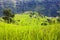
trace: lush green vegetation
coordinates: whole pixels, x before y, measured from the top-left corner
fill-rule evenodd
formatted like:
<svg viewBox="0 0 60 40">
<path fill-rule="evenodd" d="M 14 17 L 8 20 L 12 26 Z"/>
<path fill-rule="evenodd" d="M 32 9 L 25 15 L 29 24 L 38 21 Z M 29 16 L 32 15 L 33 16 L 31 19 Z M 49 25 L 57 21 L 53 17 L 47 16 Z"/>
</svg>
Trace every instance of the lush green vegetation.
<svg viewBox="0 0 60 40">
<path fill-rule="evenodd" d="M 60 24 L 58 20 L 57 22 L 57 18 L 52 18 L 39 16 L 39 15 L 36 11 L 35 14 L 31 16 L 31 13 L 29 12 L 25 12 L 27 13 L 18 14 L 17 13 L 13 19 L 15 22 L 10 23 L 6 23 L 1 17 L 0 20 L 0 40 L 60 40 Z M 46 20 L 49 18 L 49 20 L 52 20 L 50 22 Z"/>
</svg>

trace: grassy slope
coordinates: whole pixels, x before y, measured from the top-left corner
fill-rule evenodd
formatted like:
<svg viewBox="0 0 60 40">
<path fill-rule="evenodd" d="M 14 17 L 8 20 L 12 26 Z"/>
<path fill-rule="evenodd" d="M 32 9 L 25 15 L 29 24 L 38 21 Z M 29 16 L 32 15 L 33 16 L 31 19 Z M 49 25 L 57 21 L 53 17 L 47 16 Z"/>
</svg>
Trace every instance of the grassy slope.
<svg viewBox="0 0 60 40">
<path fill-rule="evenodd" d="M 19 14 L 21 15 L 16 14 L 15 18 L 13 19 L 17 21 L 16 22 L 13 24 L 9 24 L 2 22 L 0 22 L 0 40 L 60 40 L 60 24 L 55 23 L 55 24 L 50 25 L 47 23 L 49 25 L 45 26 L 42 26 L 41 24 L 45 19 L 46 21 L 46 18 L 42 18 L 38 16 L 37 18 L 31 17 L 33 18 L 29 17 L 29 14 Z M 16 20 L 20 20 L 20 22 L 19 22 Z"/>
</svg>

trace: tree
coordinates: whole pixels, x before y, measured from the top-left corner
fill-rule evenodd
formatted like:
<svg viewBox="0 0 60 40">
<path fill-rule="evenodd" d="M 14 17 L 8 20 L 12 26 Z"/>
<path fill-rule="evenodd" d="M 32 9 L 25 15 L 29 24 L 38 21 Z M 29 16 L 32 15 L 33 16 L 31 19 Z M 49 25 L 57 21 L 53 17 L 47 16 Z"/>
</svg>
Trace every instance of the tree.
<svg viewBox="0 0 60 40">
<path fill-rule="evenodd" d="M 5 16 L 1 17 L 6 21 L 8 22 L 6 23 L 10 23 L 14 21 L 13 20 L 12 18 L 14 18 L 14 14 L 12 14 L 11 9 L 4 9 L 3 11 L 3 15 Z"/>
<path fill-rule="evenodd" d="M 14 16 L 11 11 L 11 9 L 4 9 L 3 11 L 3 15 L 9 17 L 14 17 Z"/>
</svg>

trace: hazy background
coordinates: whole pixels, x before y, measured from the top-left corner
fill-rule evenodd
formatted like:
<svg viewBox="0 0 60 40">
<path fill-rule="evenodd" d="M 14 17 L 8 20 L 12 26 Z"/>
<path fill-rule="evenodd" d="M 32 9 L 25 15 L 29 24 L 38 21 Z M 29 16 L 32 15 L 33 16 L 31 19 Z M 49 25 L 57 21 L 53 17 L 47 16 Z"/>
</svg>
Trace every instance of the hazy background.
<svg viewBox="0 0 60 40">
<path fill-rule="evenodd" d="M 0 0 L 0 16 L 4 15 L 2 14 L 2 10 L 5 8 L 10 8 L 11 9 L 13 13 L 19 13 L 27 11 L 36 11 L 44 15 L 49 16 L 55 16 L 60 15 L 56 12 L 59 10 L 60 10 L 60 0 Z"/>
</svg>

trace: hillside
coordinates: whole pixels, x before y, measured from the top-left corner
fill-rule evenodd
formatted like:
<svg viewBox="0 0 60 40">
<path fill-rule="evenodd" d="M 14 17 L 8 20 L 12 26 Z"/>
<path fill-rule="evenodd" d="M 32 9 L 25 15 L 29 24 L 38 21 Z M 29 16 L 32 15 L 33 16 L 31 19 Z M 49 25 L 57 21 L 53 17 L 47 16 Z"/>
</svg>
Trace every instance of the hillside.
<svg viewBox="0 0 60 40">
<path fill-rule="evenodd" d="M 60 40 L 60 35 L 59 37 L 60 33 L 60 24 L 57 20 L 57 18 L 52 18 L 39 16 L 37 12 L 35 12 L 35 14 L 31 16 L 30 17 L 30 12 L 25 12 L 21 14 L 16 14 L 14 18 L 13 18 L 15 21 L 15 23 L 6 23 L 1 17 L 0 20 L 0 40 Z M 47 19 L 51 19 L 51 23 L 47 22 L 49 21 L 45 22 L 43 22 L 47 20 Z M 34 16 L 35 15 L 37 16 Z M 3 20 L 3 21 L 2 22 L 2 20 Z M 53 21 L 54 21 L 54 22 L 53 23 Z"/>
</svg>

